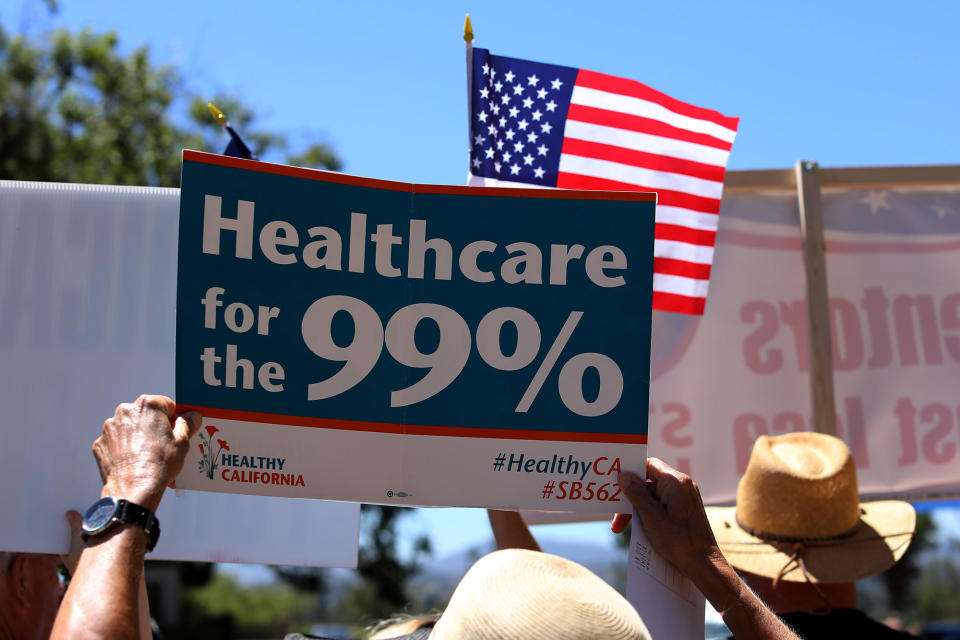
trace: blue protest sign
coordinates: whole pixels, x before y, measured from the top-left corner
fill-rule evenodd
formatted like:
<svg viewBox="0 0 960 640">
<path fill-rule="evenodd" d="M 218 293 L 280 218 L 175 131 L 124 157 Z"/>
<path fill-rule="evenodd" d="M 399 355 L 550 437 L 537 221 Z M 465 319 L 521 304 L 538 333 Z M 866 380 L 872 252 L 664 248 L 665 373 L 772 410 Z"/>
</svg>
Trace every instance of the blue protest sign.
<svg viewBox="0 0 960 640">
<path fill-rule="evenodd" d="M 178 267 L 176 396 L 179 406 L 197 408 L 206 418 L 202 438 L 177 486 L 209 490 L 421 505 L 519 506 L 560 510 L 616 510 L 615 472 L 623 465 L 640 467 L 645 453 L 648 402 L 654 194 L 443 187 L 387 182 L 185 151 L 182 177 Z"/>
</svg>

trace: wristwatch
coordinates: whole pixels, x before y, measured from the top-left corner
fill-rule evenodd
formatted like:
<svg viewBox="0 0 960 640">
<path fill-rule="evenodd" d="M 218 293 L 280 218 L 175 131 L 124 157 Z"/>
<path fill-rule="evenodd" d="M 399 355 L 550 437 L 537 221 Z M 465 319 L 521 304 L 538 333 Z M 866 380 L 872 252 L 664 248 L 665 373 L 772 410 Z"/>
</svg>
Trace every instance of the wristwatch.
<svg viewBox="0 0 960 640">
<path fill-rule="evenodd" d="M 152 551 L 157 543 L 160 533 L 159 521 L 151 510 L 124 499 L 106 496 L 93 504 L 86 512 L 83 518 L 81 536 L 85 544 L 89 538 L 101 536 L 114 528 L 115 524 L 134 524 L 142 527 L 148 536 L 146 551 Z"/>
</svg>

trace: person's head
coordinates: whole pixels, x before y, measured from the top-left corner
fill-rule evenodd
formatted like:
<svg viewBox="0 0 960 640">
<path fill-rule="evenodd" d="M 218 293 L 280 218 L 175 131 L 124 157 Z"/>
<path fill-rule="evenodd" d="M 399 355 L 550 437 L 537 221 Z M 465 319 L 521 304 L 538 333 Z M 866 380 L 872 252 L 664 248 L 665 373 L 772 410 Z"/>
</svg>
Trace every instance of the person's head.
<svg viewBox="0 0 960 640">
<path fill-rule="evenodd" d="M 44 639 L 48 638 L 54 622 L 62 593 L 58 570 L 60 559 L 55 555 L 0 552 L 0 633 L 11 639 Z"/>
<path fill-rule="evenodd" d="M 755 443 L 746 471 L 738 484 L 736 507 L 707 508 L 708 517 L 720 548 L 729 563 L 741 572 L 772 580 L 775 590 L 779 583 L 789 582 L 811 585 L 849 583 L 883 572 L 899 560 L 909 546 L 917 518 L 911 504 L 899 501 L 881 501 L 860 503 L 855 464 L 848 447 L 838 438 L 820 433 L 792 433 L 775 437 L 761 436 Z"/>
<path fill-rule="evenodd" d="M 545 553 L 518 549 L 508 549 L 491 553 L 477 561 L 459 583 L 443 613 L 430 633 L 429 640 L 508 640 L 547 637 L 557 640 L 649 640 L 649 634 L 635 609 L 615 590 L 594 574 L 577 563 Z"/>
</svg>

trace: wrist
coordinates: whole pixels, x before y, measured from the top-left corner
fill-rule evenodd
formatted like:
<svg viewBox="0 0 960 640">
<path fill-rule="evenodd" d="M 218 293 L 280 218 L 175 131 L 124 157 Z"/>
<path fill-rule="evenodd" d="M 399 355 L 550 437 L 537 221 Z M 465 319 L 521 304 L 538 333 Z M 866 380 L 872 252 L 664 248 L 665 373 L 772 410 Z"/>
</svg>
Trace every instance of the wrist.
<svg viewBox="0 0 960 640">
<path fill-rule="evenodd" d="M 158 489 L 123 486 L 108 480 L 104 485 L 101 492 L 101 498 L 109 496 L 116 498 L 122 498 L 128 501 L 146 508 L 151 511 L 156 512 L 162 496 L 164 488 L 162 487 Z"/>
<path fill-rule="evenodd" d="M 742 589 L 747 589 L 717 547 L 711 547 L 709 551 L 703 554 L 698 554 L 685 569 L 687 576 L 697 587 L 716 610 L 722 614 L 734 607 L 741 599 Z"/>
</svg>

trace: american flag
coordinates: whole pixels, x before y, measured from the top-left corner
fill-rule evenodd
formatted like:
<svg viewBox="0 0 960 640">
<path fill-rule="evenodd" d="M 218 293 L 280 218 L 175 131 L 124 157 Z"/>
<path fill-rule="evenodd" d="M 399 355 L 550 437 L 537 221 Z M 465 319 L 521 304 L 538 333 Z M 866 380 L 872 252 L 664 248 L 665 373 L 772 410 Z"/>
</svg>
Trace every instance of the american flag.
<svg viewBox="0 0 960 640">
<path fill-rule="evenodd" d="M 726 164 L 738 126 L 738 119 L 682 102 L 638 82 L 580 69 L 491 55 L 487 49 L 472 49 L 470 184 L 488 186 L 530 186 L 606 190 L 653 191 L 658 194 L 654 247 L 653 309 L 702 315 L 707 294 Z"/>
</svg>

